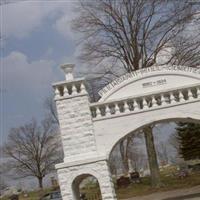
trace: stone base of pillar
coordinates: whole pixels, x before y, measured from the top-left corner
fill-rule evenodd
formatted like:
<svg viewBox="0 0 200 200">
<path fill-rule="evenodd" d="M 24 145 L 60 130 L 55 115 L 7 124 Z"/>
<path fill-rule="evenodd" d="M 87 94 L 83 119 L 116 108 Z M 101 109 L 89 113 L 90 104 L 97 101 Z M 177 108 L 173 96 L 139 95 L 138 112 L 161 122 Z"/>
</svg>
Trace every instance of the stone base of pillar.
<svg viewBox="0 0 200 200">
<path fill-rule="evenodd" d="M 80 200 L 79 187 L 79 183 L 88 175 L 94 176 L 97 180 L 98 180 L 101 192 L 102 198 L 102 200 L 116 200 L 116 196 L 114 186 L 110 172 L 107 161 L 105 160 L 101 160 L 99 161 L 98 161 L 77 165 L 60 168 L 57 169 L 58 177 L 61 191 L 62 197 L 63 200 Z"/>
</svg>

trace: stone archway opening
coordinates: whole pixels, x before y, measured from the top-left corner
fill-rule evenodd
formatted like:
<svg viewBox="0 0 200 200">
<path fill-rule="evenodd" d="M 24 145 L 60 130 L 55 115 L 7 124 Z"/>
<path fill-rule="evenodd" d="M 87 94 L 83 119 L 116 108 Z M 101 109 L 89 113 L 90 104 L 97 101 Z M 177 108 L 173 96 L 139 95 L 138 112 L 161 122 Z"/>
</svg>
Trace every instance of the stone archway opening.
<svg viewBox="0 0 200 200">
<path fill-rule="evenodd" d="M 72 184 L 72 188 L 73 194 L 75 200 L 102 200 L 101 192 L 100 188 L 99 183 L 96 177 L 90 174 L 82 174 L 75 178 Z"/>
<path fill-rule="evenodd" d="M 191 185 L 188 184 L 188 188 L 194 185 L 200 186 L 200 159 L 185 160 L 180 153 L 178 149 L 177 142 L 179 141 L 169 141 L 177 139 L 177 128 L 182 124 L 191 124 L 195 126 L 198 125 L 198 129 L 195 133 L 200 134 L 200 120 L 189 118 L 179 118 L 175 119 L 168 119 L 154 122 L 153 124 L 147 124 L 147 126 L 153 126 L 154 139 L 161 177 L 164 186 L 170 183 L 172 188 L 181 187 L 188 181 Z M 126 196 L 121 195 L 122 191 L 126 188 L 136 189 L 136 193 L 133 192 L 134 197 L 139 191 L 140 186 L 142 190 L 142 184 L 144 184 L 144 194 L 146 187 L 151 187 L 150 182 L 150 171 L 148 167 L 148 158 L 145 145 L 144 137 L 141 130 L 146 126 L 143 126 L 129 133 L 119 140 L 117 142 L 112 149 L 109 156 L 110 169 L 115 183 L 116 193 L 122 198 L 128 198 L 132 196 Z M 123 151 L 129 150 L 131 152 L 123 152 L 126 157 L 127 154 L 127 163 L 122 163 L 126 160 L 122 158 L 121 150 L 119 145 L 129 145 L 128 147 L 124 147 Z M 131 173 L 135 173 L 139 173 L 139 179 L 137 176 L 131 177 Z M 130 139 L 130 143 L 126 142 Z M 198 145 L 196 142 L 196 148 Z M 136 145 L 135 147 L 132 145 Z M 181 185 L 174 185 L 179 184 Z"/>
</svg>

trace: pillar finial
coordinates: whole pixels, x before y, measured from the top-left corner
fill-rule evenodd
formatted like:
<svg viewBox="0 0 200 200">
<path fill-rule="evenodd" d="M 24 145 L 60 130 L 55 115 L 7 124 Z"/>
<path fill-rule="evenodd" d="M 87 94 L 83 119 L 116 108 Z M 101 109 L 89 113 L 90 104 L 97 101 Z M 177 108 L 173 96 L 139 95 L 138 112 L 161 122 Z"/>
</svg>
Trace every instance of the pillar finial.
<svg viewBox="0 0 200 200">
<path fill-rule="evenodd" d="M 74 79 L 73 72 L 73 70 L 75 66 L 74 64 L 63 64 L 62 66 L 61 64 L 61 69 L 64 71 L 66 80 L 69 81 Z"/>
</svg>

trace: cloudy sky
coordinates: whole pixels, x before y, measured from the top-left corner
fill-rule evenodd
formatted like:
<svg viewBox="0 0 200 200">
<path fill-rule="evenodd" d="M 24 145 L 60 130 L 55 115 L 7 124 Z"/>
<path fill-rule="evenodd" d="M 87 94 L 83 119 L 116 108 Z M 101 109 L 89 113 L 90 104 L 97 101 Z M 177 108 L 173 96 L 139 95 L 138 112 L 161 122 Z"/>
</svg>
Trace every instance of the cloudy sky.
<svg viewBox="0 0 200 200">
<path fill-rule="evenodd" d="M 64 63 L 76 63 L 76 75 L 79 76 L 78 72 L 84 71 L 83 65 L 78 62 L 76 58 L 78 50 L 76 43 L 78 39 L 77 35 L 71 31 L 70 22 L 77 14 L 72 10 L 77 0 L 26 0 L 22 1 L 16 0 L 3 0 L 13 2 L 0 6 L 1 12 L 1 27 L 0 82 L 0 146 L 6 139 L 10 128 L 19 126 L 30 121 L 33 117 L 39 120 L 42 119 L 44 112 L 44 99 L 52 94 L 52 89 L 51 84 L 56 81 L 63 80 L 64 76 L 61 71 L 59 66 Z M 166 129 L 162 129 L 163 133 L 166 132 Z M 169 128 L 167 129 L 170 133 Z"/>
<path fill-rule="evenodd" d="M 20 1 L 16 0 L 12 3 L 0 6 L 1 10 L 1 54 L 0 85 L 1 105 L 0 109 L 1 117 L 0 133 L 2 137 L 2 141 L 6 141 L 5 140 L 10 128 L 29 122 L 33 117 L 41 119 L 44 112 L 43 102 L 45 98 L 52 94 L 51 83 L 59 80 L 63 80 L 64 76 L 59 68 L 60 64 L 72 62 L 76 64 L 77 62 L 75 57 L 76 43 L 77 39 L 75 34 L 70 30 L 70 22 L 76 14 L 73 10 L 73 6 L 77 2 L 73 1 L 63 0 L 34 0 Z"/>
<path fill-rule="evenodd" d="M 12 2 L 0 6 L 1 14 L 1 29 L 0 80 L 0 128 L 1 142 L 4 142 L 8 133 L 10 128 L 18 126 L 30 121 L 33 117 L 40 120 L 43 116 L 44 112 L 44 100 L 52 94 L 52 89 L 51 84 L 56 81 L 63 80 L 64 76 L 61 71 L 59 66 L 64 63 L 76 63 L 76 75 L 79 76 L 77 72 L 81 73 L 84 69 L 83 65 L 78 62 L 76 56 L 78 51 L 77 44 L 78 36 L 71 29 L 70 21 L 77 15 L 73 9 L 78 0 L 0 0 L 0 2 Z"/>
</svg>

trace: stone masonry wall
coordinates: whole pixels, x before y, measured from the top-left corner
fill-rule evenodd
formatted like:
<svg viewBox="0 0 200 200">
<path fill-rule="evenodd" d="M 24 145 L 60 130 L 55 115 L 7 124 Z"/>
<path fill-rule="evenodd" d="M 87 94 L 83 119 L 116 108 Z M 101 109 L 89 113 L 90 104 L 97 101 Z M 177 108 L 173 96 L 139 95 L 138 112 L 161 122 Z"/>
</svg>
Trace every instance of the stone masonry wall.
<svg viewBox="0 0 200 200">
<path fill-rule="evenodd" d="M 108 161 L 98 161 L 96 162 L 87 164 L 83 164 L 78 166 L 69 167 L 61 169 L 58 170 L 59 184 L 60 182 L 61 191 L 63 200 L 77 200 L 76 193 L 75 195 L 76 191 L 77 188 L 72 189 L 72 185 L 74 180 L 78 177 L 80 176 L 84 176 L 84 174 L 89 174 L 94 176 L 98 180 L 103 200 L 116 200 L 116 196 L 113 183 L 107 162 Z"/>
<path fill-rule="evenodd" d="M 62 140 L 65 158 L 67 157 L 71 157 L 75 158 L 75 156 L 77 156 L 81 154 L 85 154 L 89 153 L 96 152 L 96 145 L 91 116 L 89 107 L 89 103 L 87 94 L 83 95 L 79 95 L 72 97 L 63 99 L 56 101 L 57 108 L 60 125 L 61 133 Z"/>
</svg>

